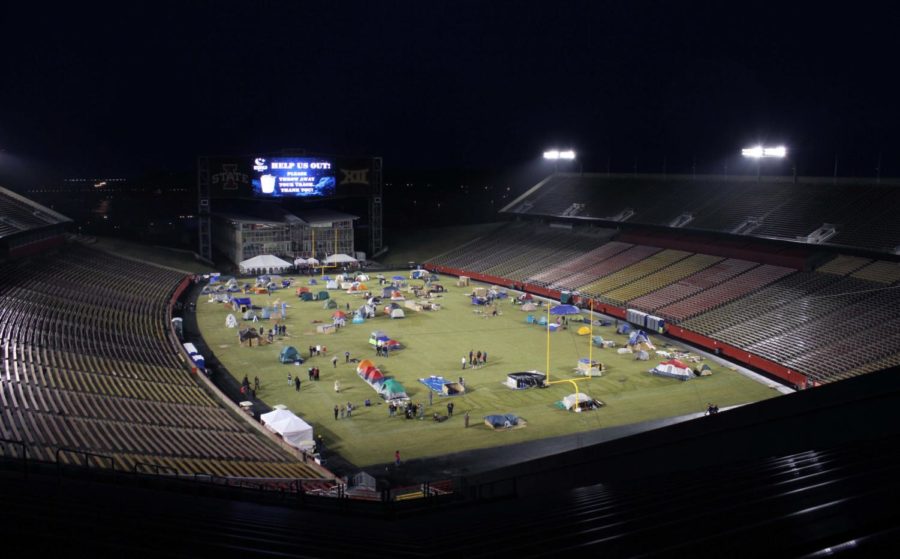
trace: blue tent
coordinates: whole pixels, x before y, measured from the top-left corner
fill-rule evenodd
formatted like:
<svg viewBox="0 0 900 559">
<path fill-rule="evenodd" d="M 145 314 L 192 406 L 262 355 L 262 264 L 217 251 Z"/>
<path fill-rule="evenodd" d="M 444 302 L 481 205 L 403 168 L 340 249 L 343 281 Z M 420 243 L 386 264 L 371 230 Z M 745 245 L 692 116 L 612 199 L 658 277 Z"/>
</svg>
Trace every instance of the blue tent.
<svg viewBox="0 0 900 559">
<path fill-rule="evenodd" d="M 580 309 L 573 305 L 558 305 L 550 310 L 550 315 L 571 315 L 580 314 Z"/>
<path fill-rule="evenodd" d="M 632 329 L 629 323 L 623 322 L 618 326 L 617 330 L 616 330 L 618 334 L 628 334 Z"/>
<path fill-rule="evenodd" d="M 641 330 L 637 330 L 632 332 L 627 345 L 633 345 L 641 343 L 649 343 L 649 339 L 647 335 Z"/>
<path fill-rule="evenodd" d="M 502 428 L 511 428 L 519 424 L 519 418 L 512 414 L 504 414 L 502 415 L 489 415 L 484 417 L 485 423 L 489 426 L 495 429 Z"/>
</svg>

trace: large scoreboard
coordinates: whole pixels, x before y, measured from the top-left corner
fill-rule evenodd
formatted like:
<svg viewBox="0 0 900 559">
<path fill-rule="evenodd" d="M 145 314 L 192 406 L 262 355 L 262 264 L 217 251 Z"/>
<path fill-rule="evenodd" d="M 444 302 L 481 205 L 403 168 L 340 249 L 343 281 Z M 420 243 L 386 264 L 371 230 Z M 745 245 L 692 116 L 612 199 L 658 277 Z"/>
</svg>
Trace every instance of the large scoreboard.
<svg viewBox="0 0 900 559">
<path fill-rule="evenodd" d="M 366 197 L 370 195 L 370 188 L 375 173 L 374 158 L 359 158 L 316 156 L 262 155 L 241 157 L 208 157 L 210 197 L 214 199 L 219 198 L 281 199 L 287 198 L 311 200 L 338 197 Z"/>
</svg>

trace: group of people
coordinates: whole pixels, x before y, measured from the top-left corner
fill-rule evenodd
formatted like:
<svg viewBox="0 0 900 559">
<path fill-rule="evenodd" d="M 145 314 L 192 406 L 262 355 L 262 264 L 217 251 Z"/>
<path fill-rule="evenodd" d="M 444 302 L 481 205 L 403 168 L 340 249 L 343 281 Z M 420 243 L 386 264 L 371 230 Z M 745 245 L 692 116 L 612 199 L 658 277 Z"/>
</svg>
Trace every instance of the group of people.
<svg viewBox="0 0 900 559">
<path fill-rule="evenodd" d="M 309 380 L 314 381 L 318 381 L 320 377 L 320 371 L 318 367 L 311 367 L 309 368 L 308 369 L 308 374 Z"/>
<path fill-rule="evenodd" d="M 382 345 L 376 345 L 375 349 L 376 351 L 376 355 L 382 357 L 389 358 L 390 349 L 386 343 Z"/>
<path fill-rule="evenodd" d="M 719 411 L 718 405 L 712 403 L 708 403 L 707 410 L 705 415 L 713 415 L 718 413 Z"/>
<path fill-rule="evenodd" d="M 310 358 L 320 355 L 327 355 L 327 349 L 325 346 L 318 345 L 314 346 L 309 346 L 309 352 Z"/>
<path fill-rule="evenodd" d="M 462 369 L 466 369 L 467 362 L 471 368 L 476 368 L 487 364 L 488 355 L 486 351 L 479 351 L 475 352 L 470 350 L 468 357 L 468 361 L 465 356 L 461 359 Z"/>
<path fill-rule="evenodd" d="M 335 403 L 334 410 L 334 418 L 335 420 L 347 418 L 351 418 L 354 407 L 351 402 L 348 401 L 346 406 L 341 406 Z"/>
<path fill-rule="evenodd" d="M 254 378 L 254 384 L 252 388 L 251 387 L 249 379 L 247 375 L 245 375 L 241 383 L 240 392 L 243 396 L 248 397 L 255 399 L 256 393 L 259 389 L 260 383 L 258 376 Z"/>
</svg>

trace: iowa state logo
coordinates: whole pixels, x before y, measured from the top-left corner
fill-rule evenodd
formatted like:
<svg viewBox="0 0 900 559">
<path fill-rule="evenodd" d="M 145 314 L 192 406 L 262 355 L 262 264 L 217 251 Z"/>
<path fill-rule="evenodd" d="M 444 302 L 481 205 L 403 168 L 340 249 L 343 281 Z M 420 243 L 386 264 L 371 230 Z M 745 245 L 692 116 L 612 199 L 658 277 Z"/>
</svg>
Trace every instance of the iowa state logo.
<svg viewBox="0 0 900 559">
<path fill-rule="evenodd" d="M 221 185 L 222 190 L 237 190 L 241 184 L 249 184 L 249 178 L 247 174 L 239 172 L 237 164 L 222 164 L 222 172 L 213 174 L 212 177 L 212 184 L 217 185 Z"/>
<path fill-rule="evenodd" d="M 343 176 L 341 180 L 341 184 L 369 184 L 368 176 L 369 168 L 364 169 L 353 170 L 341 169 Z"/>
</svg>

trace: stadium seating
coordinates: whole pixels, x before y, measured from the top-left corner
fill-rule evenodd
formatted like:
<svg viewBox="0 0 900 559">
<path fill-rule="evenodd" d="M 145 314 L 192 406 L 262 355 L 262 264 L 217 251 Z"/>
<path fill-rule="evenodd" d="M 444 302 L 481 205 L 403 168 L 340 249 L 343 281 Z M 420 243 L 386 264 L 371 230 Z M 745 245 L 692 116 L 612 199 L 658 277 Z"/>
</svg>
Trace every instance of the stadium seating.
<svg viewBox="0 0 900 559">
<path fill-rule="evenodd" d="M 35 459 L 68 462 L 79 461 L 83 452 L 110 456 L 118 468 L 164 467 L 174 472 L 236 477 L 299 478 L 322 478 L 323 472 L 300 461 L 258 433 L 207 393 L 193 378 L 177 356 L 167 335 L 166 308 L 175 286 L 184 278 L 182 274 L 80 247 L 70 247 L 62 254 L 17 261 L 5 266 L 0 282 L 0 342 L 2 346 L 0 434 L 3 438 L 26 441 Z"/>
<path fill-rule="evenodd" d="M 723 259 L 719 257 L 700 254 L 694 254 L 674 264 L 626 285 L 607 293 L 605 297 L 615 304 L 624 305 L 633 299 L 654 291 L 687 277 L 716 263 Z"/>
<path fill-rule="evenodd" d="M 655 311 L 660 308 L 671 304 L 707 289 L 711 288 L 723 282 L 756 266 L 757 264 L 749 261 L 734 259 L 727 259 L 719 262 L 702 271 L 687 277 L 671 285 L 630 301 L 629 307 L 648 312 Z"/>
<path fill-rule="evenodd" d="M 687 252 L 675 250 L 662 250 L 629 266 L 607 276 L 599 280 L 579 287 L 579 291 L 589 295 L 603 298 L 608 300 L 606 293 L 649 275 L 689 256 Z"/>
</svg>

